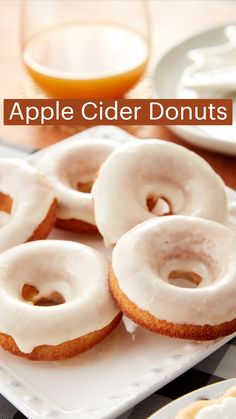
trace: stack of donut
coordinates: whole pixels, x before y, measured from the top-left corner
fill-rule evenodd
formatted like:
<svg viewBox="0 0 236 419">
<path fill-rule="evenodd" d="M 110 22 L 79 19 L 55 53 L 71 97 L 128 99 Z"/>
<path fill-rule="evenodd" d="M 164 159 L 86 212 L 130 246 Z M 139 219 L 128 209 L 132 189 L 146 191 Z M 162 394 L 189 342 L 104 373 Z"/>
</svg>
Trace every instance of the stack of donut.
<svg viewBox="0 0 236 419">
<path fill-rule="evenodd" d="M 111 333 L 119 323 L 123 313 L 137 324 L 157 333 L 173 337 L 200 340 L 214 339 L 236 331 L 236 235 L 229 227 L 227 201 L 223 182 L 210 166 L 199 156 L 181 146 L 159 140 L 133 140 L 125 143 L 113 140 L 78 140 L 74 139 L 51 147 L 30 157 L 27 162 L 15 159 L 1 159 L 0 178 L 0 209 L 9 215 L 0 231 L 0 286 L 0 346 L 17 355 L 34 360 L 53 360 L 71 357 L 90 348 Z M 106 246 L 113 248 L 112 261 L 110 267 L 106 258 L 95 250 L 77 242 L 54 240 L 43 241 L 54 225 L 61 229 L 82 233 L 101 234 Z"/>
</svg>

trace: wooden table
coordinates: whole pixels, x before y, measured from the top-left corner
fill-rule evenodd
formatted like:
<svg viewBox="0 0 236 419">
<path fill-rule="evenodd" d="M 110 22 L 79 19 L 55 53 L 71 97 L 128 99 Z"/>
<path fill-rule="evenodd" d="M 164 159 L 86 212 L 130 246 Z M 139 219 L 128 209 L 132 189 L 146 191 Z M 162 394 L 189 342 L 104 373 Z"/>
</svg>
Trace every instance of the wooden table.
<svg viewBox="0 0 236 419">
<path fill-rule="evenodd" d="M 236 18 L 236 2 L 223 0 L 200 0 L 196 1 L 192 0 L 149 0 L 149 5 L 151 12 L 152 36 L 153 52 L 150 64 L 151 69 L 155 59 L 170 44 L 195 31 L 231 21 Z M 40 93 L 28 77 L 21 62 L 19 34 L 20 26 L 19 22 L 20 0 L 0 0 L 0 98 L 18 98 L 25 97 L 29 98 L 40 97 Z M 194 148 L 187 144 L 164 127 L 152 126 L 134 126 L 125 128 L 140 138 L 160 138 L 186 145 L 204 157 L 222 177 L 228 185 L 236 189 L 236 158 L 226 156 Z M 0 139 L 34 148 L 41 148 L 60 140 L 81 130 L 86 127 L 32 127 L 4 126 L 1 121 L 0 130 Z M 149 77 L 138 86 L 132 94 L 137 97 L 147 97 Z M 0 110 L 2 114 L 2 102 Z"/>
</svg>

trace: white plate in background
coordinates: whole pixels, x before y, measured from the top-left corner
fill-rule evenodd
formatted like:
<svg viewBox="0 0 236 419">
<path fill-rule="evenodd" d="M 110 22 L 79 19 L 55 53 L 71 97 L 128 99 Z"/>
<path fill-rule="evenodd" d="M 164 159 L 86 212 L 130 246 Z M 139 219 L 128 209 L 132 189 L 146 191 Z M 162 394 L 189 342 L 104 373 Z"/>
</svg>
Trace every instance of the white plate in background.
<svg viewBox="0 0 236 419">
<path fill-rule="evenodd" d="M 155 391 L 167 384 L 202 360 L 230 340 L 233 336 L 203 343 L 170 338 L 158 335 L 138 327 L 134 335 L 126 332 L 124 327 L 121 323 L 117 330 L 109 337 L 89 351 L 70 360 L 58 362 L 34 362 L 14 356 L 0 349 L 0 392 L 12 403 L 30 419 L 89 419 L 114 418 L 139 402 Z M 80 235 L 58 230 L 54 230 L 50 238 L 78 241 L 90 245 L 103 252 L 109 257 L 110 251 L 104 248 L 102 241 L 99 237 Z M 128 136 L 125 132 L 113 127 L 97 127 L 78 135 L 78 138 L 88 137 L 101 138 L 113 138 L 121 135 Z M 236 192 L 227 189 L 230 202 L 236 202 Z M 3 156 L 5 152 L 0 145 L 0 155 Z"/>
<path fill-rule="evenodd" d="M 198 400 L 207 398 L 208 399 L 214 399 L 218 398 L 226 391 L 232 387 L 236 385 L 236 378 L 223 381 L 210 385 L 206 386 L 187 394 L 187 395 L 181 397 L 175 401 L 170 403 L 166 406 L 155 413 L 148 419 L 174 419 L 178 412 L 182 409 L 186 407 L 193 402 Z"/>
<path fill-rule="evenodd" d="M 202 32 L 187 38 L 170 49 L 159 59 L 156 65 L 153 76 L 153 98 L 160 98 L 175 99 L 200 97 L 201 98 L 217 98 L 211 94 L 207 94 L 199 96 L 196 93 L 184 88 L 181 84 L 181 80 L 183 73 L 186 69 L 192 63 L 191 59 L 187 56 L 188 51 L 192 49 L 210 47 L 224 44 L 227 40 L 224 31 L 227 25 L 224 25 Z M 203 148 L 236 156 L 236 123 L 232 126 L 201 126 L 187 125 L 177 126 L 173 125 L 167 126 L 170 130 L 190 143 Z"/>
</svg>

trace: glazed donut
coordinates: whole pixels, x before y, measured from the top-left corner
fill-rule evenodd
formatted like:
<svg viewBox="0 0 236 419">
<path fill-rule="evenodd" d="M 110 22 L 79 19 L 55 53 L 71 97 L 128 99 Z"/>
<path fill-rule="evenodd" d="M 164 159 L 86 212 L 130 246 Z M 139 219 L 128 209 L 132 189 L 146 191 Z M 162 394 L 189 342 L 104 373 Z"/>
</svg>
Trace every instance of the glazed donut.
<svg viewBox="0 0 236 419">
<path fill-rule="evenodd" d="M 104 256 L 91 248 L 75 242 L 47 240 L 24 244 L 15 247 L 4 252 L 0 256 L 0 346 L 12 353 L 31 360 L 59 360 L 71 357 L 88 349 L 106 337 L 118 324 L 121 318 L 121 314 L 115 305 L 108 288 L 108 262 Z"/>
<path fill-rule="evenodd" d="M 236 236 L 231 229 L 215 222 L 196 217 L 178 216 L 155 218 L 140 224 L 125 234 L 117 243 L 113 251 L 112 262 L 112 269 L 110 273 L 110 288 L 118 306 L 124 314 L 136 323 L 154 332 L 173 337 L 198 340 L 209 340 L 236 332 L 236 307 L 235 303 L 236 287 Z"/>
<path fill-rule="evenodd" d="M 114 245 L 123 234 L 136 225 L 157 215 L 163 214 L 180 214 L 207 218 L 224 224 L 227 219 L 227 209 L 226 196 L 223 182 L 206 161 L 196 154 L 181 146 L 161 140 L 145 140 L 125 144 L 114 152 L 106 161 L 101 168 L 92 190 L 94 199 L 95 217 L 98 228 L 104 239 L 106 245 Z M 161 202 L 168 208 L 160 211 Z"/>
<path fill-rule="evenodd" d="M 202 400 L 196 401 L 192 403 L 188 406 L 180 411 L 174 419 L 236 419 L 236 385 L 225 392 L 224 395 L 217 399 L 213 400 Z"/>
<path fill-rule="evenodd" d="M 54 191 L 40 172 L 22 159 L 12 158 L 2 158 L 0 161 L 0 205 L 1 219 L 0 242 L 0 252 L 19 244 L 28 241 L 37 240 L 46 238 L 53 226 L 56 218 L 56 212 L 57 206 Z"/>
<path fill-rule="evenodd" d="M 106 139 L 86 140 L 76 140 L 66 141 L 51 147 L 43 152 L 30 158 L 29 161 L 37 167 L 47 176 L 56 192 L 58 201 L 58 211 L 57 215 L 56 226 L 63 229 L 88 233 L 95 233 L 98 231 L 95 223 L 92 196 L 90 192 L 94 179 L 100 167 L 104 161 L 114 150 L 120 143 L 116 141 Z"/>
</svg>

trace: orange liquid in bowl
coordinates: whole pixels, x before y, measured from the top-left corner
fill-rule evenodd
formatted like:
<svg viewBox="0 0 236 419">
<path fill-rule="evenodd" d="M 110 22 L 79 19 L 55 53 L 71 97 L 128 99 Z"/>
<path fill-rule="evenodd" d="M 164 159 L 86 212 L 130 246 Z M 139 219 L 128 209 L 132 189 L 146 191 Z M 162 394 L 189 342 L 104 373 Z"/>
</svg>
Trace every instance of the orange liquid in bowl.
<svg viewBox="0 0 236 419">
<path fill-rule="evenodd" d="M 105 23 L 76 23 L 74 24 L 57 26 L 34 36 L 27 41 L 23 50 L 23 59 L 28 71 L 37 84 L 51 95 L 60 98 L 71 98 L 86 99 L 115 98 L 120 97 L 136 83 L 142 75 L 147 65 L 149 50 L 149 46 L 146 39 L 138 33 L 121 26 Z"/>
</svg>

